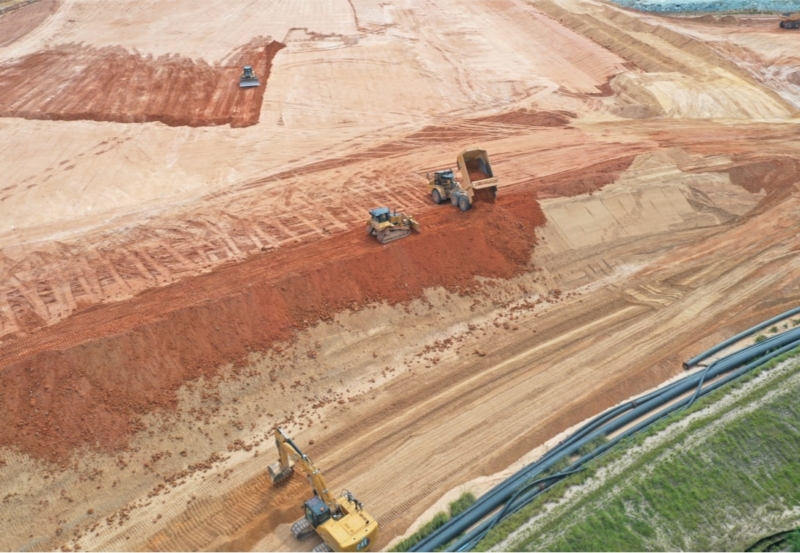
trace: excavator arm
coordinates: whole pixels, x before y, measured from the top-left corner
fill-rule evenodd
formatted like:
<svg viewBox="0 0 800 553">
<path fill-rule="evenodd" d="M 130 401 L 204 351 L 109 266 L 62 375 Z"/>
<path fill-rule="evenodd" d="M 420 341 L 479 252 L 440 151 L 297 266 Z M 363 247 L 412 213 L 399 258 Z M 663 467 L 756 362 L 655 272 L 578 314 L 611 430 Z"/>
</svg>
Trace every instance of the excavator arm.
<svg viewBox="0 0 800 553">
<path fill-rule="evenodd" d="M 307 477 L 316 495 L 329 506 L 332 511 L 338 510 L 338 504 L 334 496 L 329 490 L 323 475 L 310 458 L 302 452 L 299 447 L 279 428 L 275 428 L 275 434 L 276 446 L 279 453 L 279 460 L 268 467 L 269 475 L 273 484 L 277 484 L 289 478 L 293 473 L 294 467 L 297 466 Z"/>
</svg>

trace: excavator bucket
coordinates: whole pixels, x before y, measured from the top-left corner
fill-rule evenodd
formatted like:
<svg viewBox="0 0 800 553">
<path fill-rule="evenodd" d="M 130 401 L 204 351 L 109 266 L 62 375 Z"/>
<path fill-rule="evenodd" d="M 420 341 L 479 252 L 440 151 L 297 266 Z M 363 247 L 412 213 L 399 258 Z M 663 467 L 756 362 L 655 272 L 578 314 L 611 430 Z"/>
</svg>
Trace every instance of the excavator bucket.
<svg viewBox="0 0 800 553">
<path fill-rule="evenodd" d="M 251 66 L 244 66 L 242 75 L 240 76 L 239 87 L 242 88 L 248 88 L 261 86 L 259 80 L 253 71 Z"/>
<path fill-rule="evenodd" d="M 277 485 L 286 480 L 293 475 L 293 467 L 282 468 L 280 461 L 276 461 L 278 462 L 273 463 L 268 466 L 268 471 L 271 481 L 273 485 Z"/>
</svg>

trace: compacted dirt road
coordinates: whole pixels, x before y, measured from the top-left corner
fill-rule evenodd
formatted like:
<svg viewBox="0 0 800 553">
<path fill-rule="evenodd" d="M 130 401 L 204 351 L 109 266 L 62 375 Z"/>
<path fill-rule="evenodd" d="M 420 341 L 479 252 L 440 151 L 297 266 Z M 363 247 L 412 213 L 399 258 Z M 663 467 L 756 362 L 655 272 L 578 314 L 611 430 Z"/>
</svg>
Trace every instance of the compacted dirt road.
<svg viewBox="0 0 800 553">
<path fill-rule="evenodd" d="M 225 2 L 39 1 L 0 16 L 0 213 L 0 530 L 1 549 L 200 550 L 310 550 L 318 541 L 295 543 L 288 529 L 310 491 L 302 476 L 273 489 L 264 471 L 275 455 L 271 431 L 281 425 L 322 468 L 332 488 L 353 491 L 383 525 L 379 548 L 401 535 L 448 490 L 503 469 L 562 430 L 680 372 L 682 361 L 710 344 L 798 303 L 800 275 L 795 220 L 800 208 L 796 56 L 791 37 L 777 28 L 777 18 L 665 18 L 632 12 L 595 0 L 487 0 L 463 3 L 280 1 L 242 8 Z M 431 204 L 424 174 L 452 166 L 459 150 L 478 145 L 487 150 L 501 185 L 495 202 L 479 201 L 469 213 Z M 363 232 L 368 209 L 380 205 L 410 212 L 423 224 L 420 234 L 382 246 Z M 262 88 L 241 92 L 236 85 L 240 65 L 248 63 L 260 74 Z"/>
</svg>

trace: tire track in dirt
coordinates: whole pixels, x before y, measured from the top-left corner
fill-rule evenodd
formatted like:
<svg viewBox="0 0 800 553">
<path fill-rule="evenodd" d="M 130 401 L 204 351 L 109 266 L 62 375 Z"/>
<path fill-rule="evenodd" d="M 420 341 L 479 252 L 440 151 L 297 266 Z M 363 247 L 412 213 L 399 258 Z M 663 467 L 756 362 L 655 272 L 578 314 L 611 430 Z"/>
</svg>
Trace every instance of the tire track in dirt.
<svg viewBox="0 0 800 553">
<path fill-rule="evenodd" d="M 50 120 L 88 120 L 127 123 L 160 122 L 170 126 L 190 126 L 229 125 L 233 127 L 247 127 L 257 124 L 274 57 L 285 45 L 265 38 L 256 38 L 228 56 L 227 62 L 213 65 L 175 55 L 154 58 L 130 53 L 119 47 L 94 48 L 83 45 L 70 44 L 4 62 L 0 66 L 0 116 Z M 261 82 L 261 87 L 240 89 L 238 82 L 242 65 L 252 65 Z"/>
<path fill-rule="evenodd" d="M 257 477 L 221 496 L 200 497 L 187 509 L 170 520 L 168 527 L 151 536 L 140 549 L 150 551 L 194 551 L 202 549 L 233 551 L 245 551 L 275 529 L 279 524 L 302 517 L 302 503 L 311 494 L 302 474 L 296 474 L 290 480 L 278 487 L 274 487 L 266 474 L 262 473 Z"/>
</svg>

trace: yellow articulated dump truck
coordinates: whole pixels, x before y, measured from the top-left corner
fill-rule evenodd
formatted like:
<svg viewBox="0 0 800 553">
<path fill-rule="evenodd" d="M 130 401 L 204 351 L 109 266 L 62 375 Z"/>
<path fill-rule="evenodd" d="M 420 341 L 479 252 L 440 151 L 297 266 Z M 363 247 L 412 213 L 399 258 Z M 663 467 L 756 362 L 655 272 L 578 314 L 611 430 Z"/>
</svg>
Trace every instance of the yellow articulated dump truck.
<svg viewBox="0 0 800 553">
<path fill-rule="evenodd" d="M 331 493 L 321 472 L 314 464 L 281 429 L 277 428 L 274 433 L 280 460 L 268 466 L 268 472 L 274 486 L 292 477 L 295 465 L 306 475 L 313 491 L 313 496 L 302 504 L 305 516 L 292 524 L 291 530 L 296 539 L 303 540 L 315 533 L 324 541 L 312 550 L 316 552 L 345 551 L 369 551 L 377 539 L 379 530 L 378 521 L 364 510 L 363 504 L 348 491 L 344 490 L 340 496 L 336 497 Z"/>
<path fill-rule="evenodd" d="M 784 13 L 783 16 L 785 18 L 781 20 L 779 24 L 780 28 L 787 29 L 800 29 L 800 13 Z"/>
<path fill-rule="evenodd" d="M 457 182 L 453 173 L 452 169 L 437 171 L 431 179 L 429 175 L 429 188 L 433 202 L 439 204 L 448 200 L 462 211 L 466 211 L 471 208 L 476 197 L 493 200 L 497 192 L 498 179 L 494 174 L 486 150 L 478 148 L 464 150 L 458 155 L 456 161 L 461 177 L 461 183 Z"/>
</svg>

